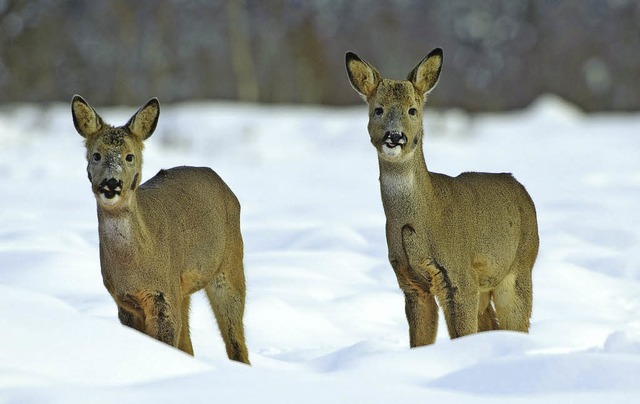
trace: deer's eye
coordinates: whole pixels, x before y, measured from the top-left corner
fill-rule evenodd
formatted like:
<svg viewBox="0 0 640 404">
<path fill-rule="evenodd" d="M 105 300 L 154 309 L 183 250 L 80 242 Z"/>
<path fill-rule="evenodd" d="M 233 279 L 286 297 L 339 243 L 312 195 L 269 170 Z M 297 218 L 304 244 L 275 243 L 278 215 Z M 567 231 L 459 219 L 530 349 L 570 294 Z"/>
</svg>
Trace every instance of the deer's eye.
<svg viewBox="0 0 640 404">
<path fill-rule="evenodd" d="M 378 107 L 374 109 L 374 114 L 377 116 L 379 116 L 383 114 L 383 109 L 382 107 Z"/>
<path fill-rule="evenodd" d="M 412 107 L 408 111 L 409 114 L 412 115 L 412 116 L 417 114 L 417 109 Z"/>
<path fill-rule="evenodd" d="M 128 154 L 126 157 L 126 161 L 128 162 L 132 162 L 134 159 L 134 155 L 132 154 Z"/>
<path fill-rule="evenodd" d="M 96 162 L 101 160 L 101 156 L 100 153 L 94 153 L 93 156 L 92 155 L 94 161 L 96 161 Z"/>
</svg>

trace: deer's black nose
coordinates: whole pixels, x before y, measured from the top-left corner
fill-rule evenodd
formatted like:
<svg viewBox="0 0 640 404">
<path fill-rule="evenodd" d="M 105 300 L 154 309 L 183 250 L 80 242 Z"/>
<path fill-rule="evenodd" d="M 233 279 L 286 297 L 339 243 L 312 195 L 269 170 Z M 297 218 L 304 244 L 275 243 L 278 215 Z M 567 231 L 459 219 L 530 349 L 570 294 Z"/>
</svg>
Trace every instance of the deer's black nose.
<svg viewBox="0 0 640 404">
<path fill-rule="evenodd" d="M 122 181 L 120 180 L 116 180 L 115 178 L 111 178 L 108 180 L 103 180 L 103 184 L 101 185 L 105 186 L 111 190 L 116 190 L 119 186 L 121 189 L 122 185 Z"/>
</svg>

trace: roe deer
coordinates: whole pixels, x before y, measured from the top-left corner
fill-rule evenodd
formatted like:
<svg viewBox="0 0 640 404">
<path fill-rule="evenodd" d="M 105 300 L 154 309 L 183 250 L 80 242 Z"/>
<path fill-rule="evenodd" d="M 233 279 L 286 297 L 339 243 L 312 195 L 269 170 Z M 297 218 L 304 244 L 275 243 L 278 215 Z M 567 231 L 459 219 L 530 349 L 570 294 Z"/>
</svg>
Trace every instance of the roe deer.
<svg viewBox="0 0 640 404">
<path fill-rule="evenodd" d="M 368 131 L 378 156 L 381 193 L 386 220 L 386 235 L 390 262 L 405 297 L 405 311 L 409 326 L 410 347 L 432 344 L 436 338 L 438 315 L 437 300 L 444 313 L 450 337 L 454 338 L 481 331 L 500 329 L 528 332 L 532 306 L 532 268 L 537 256 L 539 242 L 535 207 L 524 187 L 509 174 L 500 174 L 468 172 L 455 177 L 428 171 L 424 158 L 422 112 L 426 97 L 438 82 L 443 59 L 442 50 L 438 48 L 429 53 L 409 74 L 407 80 L 384 80 L 375 68 L 351 52 L 346 54 L 346 66 L 349 79 L 355 90 L 363 96 L 369 107 Z"/>
<path fill-rule="evenodd" d="M 230 359 L 249 364 L 244 337 L 243 318 L 245 298 L 245 279 L 243 269 L 243 242 L 240 230 L 240 205 L 234 194 L 217 174 L 209 168 L 179 167 L 163 170 L 144 184 L 140 184 L 143 143 L 155 130 L 159 115 L 159 102 L 154 97 L 136 112 L 126 125 L 119 127 L 108 125 L 82 97 L 75 95 L 72 101 L 72 114 L 75 128 L 85 140 L 88 175 L 97 204 L 101 270 L 104 284 L 117 305 L 120 322 L 192 355 L 193 351 L 189 329 L 190 294 L 204 288 L 214 313 Z"/>
</svg>

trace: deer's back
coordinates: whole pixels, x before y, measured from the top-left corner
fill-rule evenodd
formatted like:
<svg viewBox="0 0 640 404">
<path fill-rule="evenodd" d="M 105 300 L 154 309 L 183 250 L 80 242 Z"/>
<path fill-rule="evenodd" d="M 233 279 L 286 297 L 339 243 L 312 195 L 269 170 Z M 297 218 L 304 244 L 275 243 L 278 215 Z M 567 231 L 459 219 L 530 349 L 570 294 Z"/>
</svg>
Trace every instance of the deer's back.
<svg viewBox="0 0 640 404">
<path fill-rule="evenodd" d="M 533 203 L 526 189 L 510 173 L 495 173 L 465 172 L 456 177 L 450 177 L 443 174 L 431 173 L 435 192 L 443 206 L 450 209 L 455 206 L 467 215 L 474 214 L 481 220 L 489 220 L 521 211 L 526 215 L 536 212 Z"/>
<path fill-rule="evenodd" d="M 431 176 L 438 201 L 439 221 L 439 234 L 444 238 L 441 242 L 449 245 L 448 250 L 467 250 L 465 256 L 489 253 L 498 262 L 502 262 L 506 265 L 511 262 L 524 243 L 532 244 L 531 248 L 537 251 L 538 235 L 536 214 L 533 202 L 525 188 L 509 173 L 488 173 L 467 172 L 453 178 L 442 174 L 432 173 Z"/>
<path fill-rule="evenodd" d="M 173 259 L 188 261 L 212 255 L 221 256 L 228 242 L 237 242 L 240 232 L 240 205 L 234 194 L 219 176 L 211 168 L 182 166 L 161 171 L 138 188 L 138 205 L 150 232 L 160 239 L 159 246 L 166 245 L 176 254 Z"/>
<path fill-rule="evenodd" d="M 239 208 L 238 200 L 233 193 L 220 177 L 212 169 L 205 167 L 194 167 L 183 166 L 161 170 L 153 177 L 139 187 L 139 196 L 138 201 L 147 204 L 146 208 L 162 207 L 172 209 L 172 215 L 199 215 L 203 214 L 208 216 L 223 211 L 222 207 Z"/>
</svg>

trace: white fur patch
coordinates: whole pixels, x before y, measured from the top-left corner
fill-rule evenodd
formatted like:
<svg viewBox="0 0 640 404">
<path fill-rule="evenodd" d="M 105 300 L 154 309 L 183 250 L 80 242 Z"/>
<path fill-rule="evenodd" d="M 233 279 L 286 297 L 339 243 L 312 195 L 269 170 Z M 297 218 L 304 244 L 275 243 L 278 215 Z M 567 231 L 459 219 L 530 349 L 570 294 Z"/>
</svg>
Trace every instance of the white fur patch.
<svg viewBox="0 0 640 404">
<path fill-rule="evenodd" d="M 408 195 L 413 192 L 415 185 L 415 176 L 413 172 L 405 174 L 387 173 L 383 173 L 380 178 L 382 192 L 397 195 Z"/>
<path fill-rule="evenodd" d="M 111 242 L 119 244 L 129 244 L 131 241 L 131 223 L 128 217 L 106 217 L 102 223 L 103 227 L 103 232 L 107 239 Z"/>
<path fill-rule="evenodd" d="M 106 197 L 104 193 L 100 193 L 99 196 L 100 203 L 106 206 L 113 206 L 117 204 L 120 200 L 122 196 L 118 194 L 114 195 L 114 197 L 110 199 Z"/>
<path fill-rule="evenodd" d="M 402 146 L 390 147 L 385 143 L 381 146 L 382 154 L 386 156 L 391 158 L 396 157 L 401 153 L 402 149 Z"/>
</svg>

